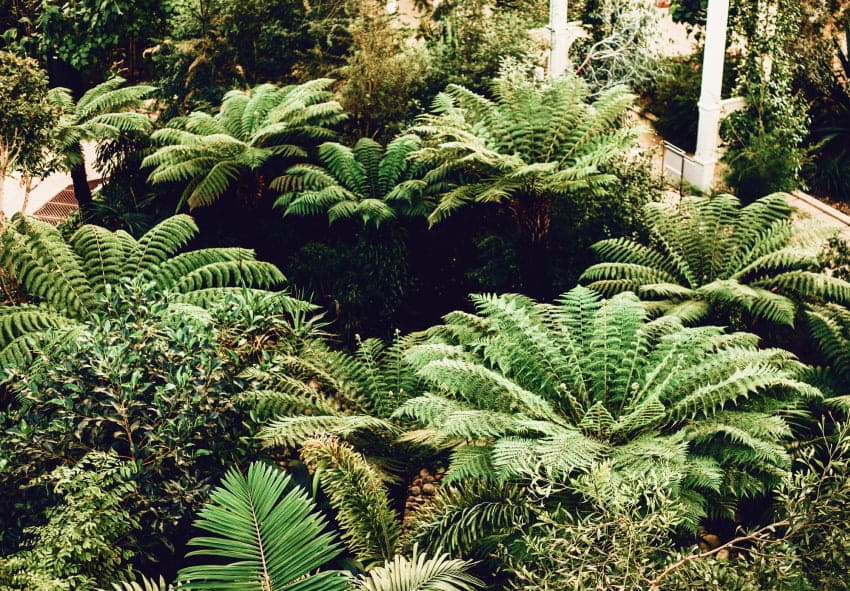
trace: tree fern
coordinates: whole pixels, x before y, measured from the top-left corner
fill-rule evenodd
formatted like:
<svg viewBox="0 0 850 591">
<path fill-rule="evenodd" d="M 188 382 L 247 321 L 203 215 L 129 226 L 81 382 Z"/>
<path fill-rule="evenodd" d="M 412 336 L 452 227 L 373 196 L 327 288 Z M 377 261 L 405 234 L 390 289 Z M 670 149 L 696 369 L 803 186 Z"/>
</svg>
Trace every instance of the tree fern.
<svg viewBox="0 0 850 591">
<path fill-rule="evenodd" d="M 189 216 L 180 215 L 166 219 L 137 240 L 122 231 L 114 232 L 92 225 L 84 225 L 67 240 L 53 227 L 32 218 L 20 217 L 8 226 L 1 238 L 3 247 L 0 262 L 8 274 L 15 279 L 32 302 L 28 305 L 5 308 L 0 315 L 0 364 L 18 363 L 26 359 L 26 338 L 46 330 L 81 322 L 95 314 L 108 313 L 107 296 L 110 287 L 127 280 L 154 282 L 160 295 L 169 292 L 179 293 L 181 303 L 207 306 L 225 297 L 227 288 L 273 287 L 285 280 L 277 267 L 256 260 L 252 251 L 244 249 L 203 249 L 177 254 L 197 233 L 198 228 Z"/>
<path fill-rule="evenodd" d="M 345 118 L 342 109 L 327 90 L 333 80 L 317 79 L 306 83 L 278 88 L 270 84 L 263 84 L 248 91 L 234 90 L 226 93 L 216 115 L 197 112 L 169 121 L 166 128 L 155 132 L 151 137 L 162 146 L 142 162 L 143 167 L 153 167 L 149 180 L 153 183 L 176 183 L 186 185 L 177 210 L 187 204 L 190 208 L 210 206 L 216 202 L 240 180 L 251 179 L 244 190 L 254 192 L 241 197 L 248 199 L 262 198 L 265 191 L 265 169 L 275 163 L 284 165 L 290 158 L 306 156 L 306 148 L 334 136 L 331 127 Z"/>
<path fill-rule="evenodd" d="M 256 402 L 260 419 L 267 421 L 258 435 L 265 445 L 295 447 L 318 432 L 332 433 L 375 453 L 385 453 L 388 449 L 403 450 L 394 443 L 401 429 L 390 417 L 398 405 L 420 392 L 422 382 L 404 358 L 405 351 L 420 338 L 416 335 L 404 336 L 398 335 L 388 347 L 376 338 L 360 341 L 354 354 L 331 350 L 318 340 L 307 340 L 299 350 L 273 357 L 263 373 L 254 374 L 252 381 L 254 388 L 243 395 Z"/>
<path fill-rule="evenodd" d="M 177 574 L 178 589 L 208 591 L 234 589 L 249 591 L 301 590 L 344 591 L 349 585 L 347 578 L 339 571 L 315 571 L 340 553 L 331 534 L 326 531 L 326 523 L 304 491 L 291 487 L 289 476 L 270 466 L 254 462 L 245 477 L 234 468 L 226 475 L 220 487 L 211 491 L 209 504 L 200 511 L 194 526 L 212 534 L 194 538 L 187 544 L 198 549 L 188 552 L 187 557 L 202 556 L 215 559 L 212 563 L 186 567 Z"/>
<path fill-rule="evenodd" d="M 523 281 L 531 292 L 547 289 L 541 268 L 547 246 L 552 200 L 597 194 L 617 179 L 603 172 L 606 165 L 624 156 L 633 145 L 637 135 L 636 129 L 623 125 L 623 115 L 634 99 L 624 87 L 616 87 L 604 92 L 591 104 L 587 85 L 577 77 L 569 75 L 539 83 L 528 79 L 521 68 L 507 64 L 493 84 L 493 101 L 459 86 L 451 85 L 434 102 L 434 113 L 421 118 L 414 131 L 426 138 L 425 146 L 414 156 L 431 168 L 424 178 L 440 197 L 428 220 L 433 224 L 440 222 L 459 208 L 472 203 L 499 203 L 507 206 L 515 220 L 527 251 L 522 252 Z"/>
<path fill-rule="evenodd" d="M 735 197 L 728 195 L 686 198 L 677 206 L 656 203 L 647 205 L 646 213 L 653 246 L 647 246 L 631 239 L 620 238 L 602 241 L 593 246 L 602 261 L 586 270 L 581 277 L 590 287 L 608 295 L 629 290 L 654 303 L 658 311 L 677 315 L 689 323 L 698 322 L 724 306 L 739 310 L 753 319 L 792 326 L 801 307 L 808 302 L 850 303 L 850 284 L 820 272 L 816 254 L 818 246 L 828 238 L 830 229 L 796 226 L 790 219 L 790 211 L 782 194 L 773 194 L 762 198 L 743 208 Z"/>
<path fill-rule="evenodd" d="M 606 301 L 581 286 L 561 296 L 554 305 L 539 304 L 522 295 L 474 296 L 478 317 L 454 313 L 446 316 L 446 325 L 429 330 L 430 341 L 410 348 L 407 357 L 427 384 L 429 392 L 404 402 L 394 415 L 413 421 L 416 428 L 401 437 L 453 450 L 449 474 L 461 477 L 541 479 L 560 483 L 610 457 L 628 479 L 657 470 L 665 470 L 698 494 L 755 494 L 765 489 L 764 479 L 786 470 L 789 460 L 780 450 L 789 428 L 773 413 L 802 397 L 819 398 L 820 392 L 798 379 L 802 367 L 791 354 L 781 350 L 756 348 L 757 337 L 746 333 L 725 333 L 720 327 L 685 327 L 674 317 L 649 318 L 635 295 L 627 293 Z M 732 490 L 707 475 L 734 469 L 748 470 L 758 482 L 753 490 Z M 718 443 L 723 441 L 731 446 L 725 452 Z"/>
<path fill-rule="evenodd" d="M 369 138 L 360 138 L 352 148 L 328 141 L 319 147 L 318 154 L 323 166 L 303 164 L 290 167 L 283 176 L 272 181 L 271 188 L 284 191 L 275 204 L 284 209 L 284 215 L 314 215 L 326 213 L 330 222 L 357 216 L 366 224 L 371 223 L 378 225 L 399 215 L 426 215 L 427 207 L 423 200 L 424 182 L 420 179 L 424 172 L 422 163 L 411 160 L 410 155 L 420 147 L 419 137 L 405 134 L 393 140 L 386 148 Z"/>
</svg>

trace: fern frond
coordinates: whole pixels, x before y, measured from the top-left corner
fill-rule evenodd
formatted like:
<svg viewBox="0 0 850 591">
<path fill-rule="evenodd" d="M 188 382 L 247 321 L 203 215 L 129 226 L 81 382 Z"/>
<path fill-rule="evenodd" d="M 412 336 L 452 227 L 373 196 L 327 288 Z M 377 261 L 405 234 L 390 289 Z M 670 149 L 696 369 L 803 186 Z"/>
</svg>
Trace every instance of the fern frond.
<svg viewBox="0 0 850 591">
<path fill-rule="evenodd" d="M 342 529 L 342 537 L 353 554 L 365 564 L 380 560 L 390 560 L 395 553 L 401 533 L 399 518 L 390 507 L 385 487 L 380 477 L 367 463 L 364 457 L 336 438 L 325 436 L 304 441 L 300 455 L 311 471 L 315 472 L 336 513 L 337 521 Z"/>
</svg>

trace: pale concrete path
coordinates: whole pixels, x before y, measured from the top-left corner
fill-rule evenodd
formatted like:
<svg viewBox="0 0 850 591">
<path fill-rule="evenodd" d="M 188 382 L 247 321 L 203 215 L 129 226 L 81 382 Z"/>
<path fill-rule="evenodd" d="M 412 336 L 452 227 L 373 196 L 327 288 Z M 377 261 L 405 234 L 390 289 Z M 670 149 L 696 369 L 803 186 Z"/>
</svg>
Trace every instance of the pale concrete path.
<svg viewBox="0 0 850 591">
<path fill-rule="evenodd" d="M 30 194 L 26 213 L 33 214 L 67 187 L 73 183 L 69 173 L 56 173 L 42 179 L 33 179 L 33 189 Z M 20 176 L 16 174 L 12 177 L 4 179 L 4 195 L 3 212 L 8 217 L 20 212 L 23 205 L 25 192 L 19 181 Z M 93 166 L 95 159 L 95 143 L 84 143 L 84 150 L 88 179 L 100 178 L 100 173 L 95 170 Z"/>
</svg>

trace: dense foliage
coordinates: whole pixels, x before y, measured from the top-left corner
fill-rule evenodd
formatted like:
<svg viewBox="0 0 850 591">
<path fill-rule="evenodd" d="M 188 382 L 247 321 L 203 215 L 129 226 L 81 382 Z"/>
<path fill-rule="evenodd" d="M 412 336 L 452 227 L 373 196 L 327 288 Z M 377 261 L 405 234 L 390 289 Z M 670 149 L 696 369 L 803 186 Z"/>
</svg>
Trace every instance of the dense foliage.
<svg viewBox="0 0 850 591">
<path fill-rule="evenodd" d="M 768 187 L 792 188 L 805 159 L 800 144 L 807 122 L 799 90 L 847 103 L 828 37 L 845 23 L 829 0 L 733 2 L 732 25 L 743 52 L 739 68 L 729 68 L 747 107 L 727 120 L 728 168 L 746 206 L 730 194 L 670 199 L 649 158 L 638 157 L 635 93 L 652 95 L 662 123 L 685 132 L 700 71 L 693 60 L 661 61 L 652 37 L 659 12 L 642 1 L 570 1 L 572 72 L 555 80 L 545 76 L 545 4 L 528 0 L 363 1 L 85 0 L 0 0 L 0 80 L 16 90 L 0 97 L 0 149 L 25 178 L 53 167 L 70 170 L 82 212 L 55 228 L 21 215 L 4 226 L 0 243 L 0 591 L 171 591 L 180 590 L 442 591 L 511 590 L 846 589 L 850 437 L 850 292 L 846 246 L 827 229 L 799 223 L 781 193 L 761 197 Z M 840 171 L 840 130 L 824 117 L 808 148 L 828 147 Z M 93 145 L 105 187 L 90 193 L 82 155 Z M 679 0 L 673 15 L 697 26 L 705 1 Z M 296 297 L 280 289 L 285 273 Z"/>
</svg>

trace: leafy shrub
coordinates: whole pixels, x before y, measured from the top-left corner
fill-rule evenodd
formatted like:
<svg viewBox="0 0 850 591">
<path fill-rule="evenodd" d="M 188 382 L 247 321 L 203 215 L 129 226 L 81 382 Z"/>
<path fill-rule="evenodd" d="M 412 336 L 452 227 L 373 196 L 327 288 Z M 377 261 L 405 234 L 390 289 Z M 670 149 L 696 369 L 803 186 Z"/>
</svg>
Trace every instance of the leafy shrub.
<svg viewBox="0 0 850 591">
<path fill-rule="evenodd" d="M 180 543 L 180 520 L 206 499 L 209 480 L 220 476 L 227 465 L 251 456 L 252 445 L 242 438 L 247 434 L 240 409 L 230 398 L 242 387 L 236 376 L 267 344 L 260 336 L 278 340 L 284 337 L 273 330 L 274 316 L 259 304 L 242 306 L 236 296 L 211 313 L 191 306 L 173 306 L 151 286 L 135 284 L 106 290 L 108 316 L 97 316 L 85 323 L 55 333 L 38 348 L 34 360 L 22 368 L 8 371 L 6 387 L 10 396 L 3 401 L 0 458 L 7 463 L 0 480 L 7 491 L 57 467 L 76 464 L 90 449 L 111 452 L 137 468 L 138 493 L 131 502 L 132 513 L 139 521 L 145 537 L 135 540 L 141 549 Z M 43 500 L 35 494 L 3 520 L 12 534 L 15 522 Z M 245 308 L 250 308 L 255 320 L 245 322 Z"/>
<path fill-rule="evenodd" d="M 133 480 L 137 469 L 134 464 L 119 460 L 114 453 L 90 452 L 73 465 L 60 466 L 26 484 L 27 489 L 52 484 L 52 492 L 61 498 L 60 502 L 46 511 L 47 523 L 25 530 L 28 537 L 25 547 L 11 556 L 0 558 L 0 591 L 81 591 L 93 589 L 95 585 L 105 585 L 128 573 L 127 562 L 133 555 L 132 550 L 125 548 L 120 542 L 140 525 L 126 507 L 126 500 L 136 492 L 136 484 Z"/>
</svg>

